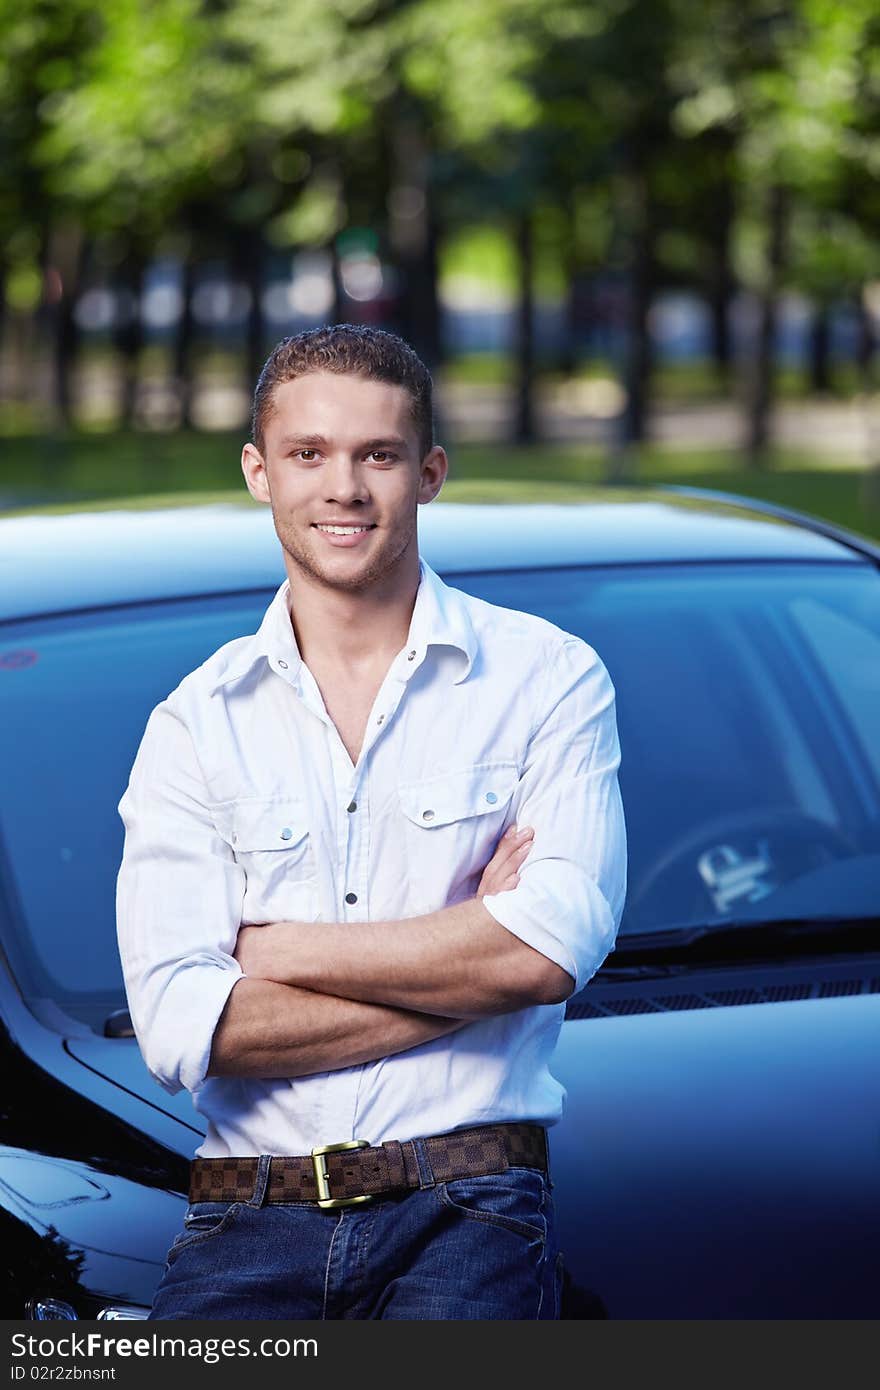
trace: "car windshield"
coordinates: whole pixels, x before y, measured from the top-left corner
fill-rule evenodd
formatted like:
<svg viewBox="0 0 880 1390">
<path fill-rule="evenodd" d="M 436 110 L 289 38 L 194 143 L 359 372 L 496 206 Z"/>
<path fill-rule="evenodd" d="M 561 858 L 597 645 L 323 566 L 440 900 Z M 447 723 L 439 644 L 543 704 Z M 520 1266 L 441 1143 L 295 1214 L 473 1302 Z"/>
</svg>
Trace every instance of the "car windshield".
<svg viewBox="0 0 880 1390">
<path fill-rule="evenodd" d="M 628 832 L 629 886 L 622 933 L 743 919 L 866 916 L 875 912 L 880 874 L 880 578 L 868 564 L 719 564 L 549 569 L 447 576 L 447 582 L 494 603 L 539 614 L 593 645 L 615 681 L 622 758 L 620 777 Z M 2 897 L 0 903 L 1 941 L 25 996 L 101 1029 L 107 1014 L 125 1003 L 115 935 L 115 881 L 122 850 L 122 826 L 116 810 L 149 712 L 186 674 L 225 641 L 257 629 L 270 591 L 137 605 L 7 624 L 0 628 Z"/>
</svg>

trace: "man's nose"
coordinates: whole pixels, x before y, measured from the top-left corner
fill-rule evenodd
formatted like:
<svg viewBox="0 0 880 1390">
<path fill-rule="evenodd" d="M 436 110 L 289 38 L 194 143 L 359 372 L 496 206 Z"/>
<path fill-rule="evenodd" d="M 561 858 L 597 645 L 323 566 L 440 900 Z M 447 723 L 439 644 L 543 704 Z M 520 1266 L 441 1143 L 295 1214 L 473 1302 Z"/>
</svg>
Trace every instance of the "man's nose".
<svg viewBox="0 0 880 1390">
<path fill-rule="evenodd" d="M 365 502 L 369 500 L 369 491 L 364 471 L 355 460 L 341 456 L 335 456 L 329 462 L 325 474 L 325 500 L 346 503 L 357 501 Z"/>
</svg>

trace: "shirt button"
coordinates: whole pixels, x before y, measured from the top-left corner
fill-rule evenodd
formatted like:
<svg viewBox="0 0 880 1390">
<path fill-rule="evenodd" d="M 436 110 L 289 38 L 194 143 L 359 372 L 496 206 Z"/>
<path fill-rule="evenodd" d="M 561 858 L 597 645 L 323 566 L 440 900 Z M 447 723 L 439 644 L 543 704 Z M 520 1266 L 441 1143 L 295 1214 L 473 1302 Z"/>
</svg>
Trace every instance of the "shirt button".
<svg viewBox="0 0 880 1390">
<path fill-rule="evenodd" d="M 281 659 L 278 659 L 278 666 L 283 669 L 288 669 L 288 663 Z"/>
<path fill-rule="evenodd" d="M 435 815 L 435 811 L 431 809 L 423 810 L 422 817 L 423 820 L 432 820 Z"/>
<path fill-rule="evenodd" d="M 292 837 L 292 831 L 288 826 L 282 829 L 280 834 L 280 838 L 285 841 L 289 841 Z"/>
<path fill-rule="evenodd" d="M 411 661 L 415 658 L 416 654 L 416 650 L 414 649 L 408 653 L 407 660 Z"/>
<path fill-rule="evenodd" d="M 497 795 L 493 792 L 488 792 L 485 798 L 488 803 L 493 804 L 497 803 Z"/>
<path fill-rule="evenodd" d="M 357 801 L 353 800 L 346 808 L 349 813 L 356 811 L 357 807 Z"/>
<path fill-rule="evenodd" d="M 382 723 L 384 719 L 384 715 L 380 715 L 377 719 L 377 724 L 381 724 Z"/>
<path fill-rule="evenodd" d="M 346 903 L 351 904 L 355 904 L 357 901 L 357 896 L 354 892 L 350 892 L 346 894 L 345 899 Z"/>
</svg>

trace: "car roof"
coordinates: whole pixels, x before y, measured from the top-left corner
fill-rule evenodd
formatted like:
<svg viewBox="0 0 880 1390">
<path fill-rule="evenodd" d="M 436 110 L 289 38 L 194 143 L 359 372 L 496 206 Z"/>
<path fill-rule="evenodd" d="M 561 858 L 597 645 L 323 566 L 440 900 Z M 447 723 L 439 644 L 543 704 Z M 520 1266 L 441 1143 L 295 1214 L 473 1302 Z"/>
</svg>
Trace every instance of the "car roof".
<svg viewBox="0 0 880 1390">
<path fill-rule="evenodd" d="M 419 551 L 441 575 L 529 568 L 738 561 L 866 562 L 880 560 L 880 551 L 864 538 L 851 535 L 821 521 L 738 497 L 693 488 L 597 488 L 587 502 L 493 503 L 444 502 L 419 508 Z M 117 506 L 12 516 L 0 520 L 0 619 L 73 611 L 116 604 L 276 587 L 284 578 L 281 552 L 269 511 L 243 495 L 242 500 L 166 506 Z"/>
</svg>

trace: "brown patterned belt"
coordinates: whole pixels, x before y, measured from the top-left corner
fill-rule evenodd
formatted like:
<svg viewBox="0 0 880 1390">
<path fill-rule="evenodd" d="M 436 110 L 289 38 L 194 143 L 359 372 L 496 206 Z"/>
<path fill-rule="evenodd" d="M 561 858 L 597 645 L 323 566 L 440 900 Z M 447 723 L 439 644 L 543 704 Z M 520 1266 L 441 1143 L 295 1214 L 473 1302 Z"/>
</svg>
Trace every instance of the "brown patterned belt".
<svg viewBox="0 0 880 1390">
<path fill-rule="evenodd" d="M 309 1156 L 272 1156 L 263 1201 L 270 1203 L 314 1202 L 321 1207 L 329 1208 L 357 1204 L 387 1193 L 424 1187 L 415 1145 L 423 1145 L 435 1183 L 502 1172 L 515 1165 L 548 1170 L 547 1138 L 544 1127 L 527 1123 L 508 1123 L 459 1130 L 418 1140 L 389 1141 L 374 1147 L 361 1140 L 315 1148 Z M 189 1201 L 244 1201 L 254 1198 L 260 1160 L 256 1157 L 196 1158 L 191 1162 Z"/>
</svg>

